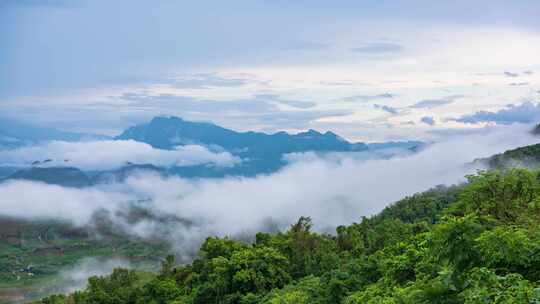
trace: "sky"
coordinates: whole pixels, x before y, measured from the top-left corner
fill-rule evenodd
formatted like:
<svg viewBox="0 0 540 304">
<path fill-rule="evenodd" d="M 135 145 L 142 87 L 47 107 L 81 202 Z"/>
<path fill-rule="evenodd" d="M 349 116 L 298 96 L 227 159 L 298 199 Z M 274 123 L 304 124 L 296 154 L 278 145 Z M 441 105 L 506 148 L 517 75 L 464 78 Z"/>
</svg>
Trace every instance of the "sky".
<svg viewBox="0 0 540 304">
<path fill-rule="evenodd" d="M 419 1 L 392 0 L 370 1 L 235 1 L 184 1 L 162 0 L 147 1 L 65 0 L 0 0 L 0 116 L 70 131 L 115 135 L 125 128 L 148 120 L 157 115 L 172 115 L 191 120 L 208 121 L 236 130 L 281 131 L 297 132 L 311 128 L 322 131 L 330 130 L 348 139 L 367 142 L 409 139 L 433 139 L 463 132 L 472 132 L 486 126 L 535 122 L 540 114 L 540 2 L 535 0 Z"/>
</svg>

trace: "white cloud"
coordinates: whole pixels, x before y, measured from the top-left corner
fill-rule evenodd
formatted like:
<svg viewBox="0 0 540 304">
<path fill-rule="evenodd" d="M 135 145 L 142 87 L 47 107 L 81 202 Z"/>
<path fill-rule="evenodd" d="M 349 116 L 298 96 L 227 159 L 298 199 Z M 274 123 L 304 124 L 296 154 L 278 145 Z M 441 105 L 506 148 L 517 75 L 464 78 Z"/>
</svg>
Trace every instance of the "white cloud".
<svg viewBox="0 0 540 304">
<path fill-rule="evenodd" d="M 85 258 L 79 262 L 79 263 L 72 267 L 63 271 L 60 275 L 59 282 L 55 282 L 51 292 L 67 294 L 68 293 L 72 293 L 79 290 L 83 290 L 88 284 L 88 278 L 95 276 L 102 276 L 110 274 L 115 268 L 127 268 L 131 266 L 128 261 L 117 258 L 102 260 L 94 258 Z"/>
<path fill-rule="evenodd" d="M 38 145 L 11 150 L 0 151 L 0 159 L 3 165 L 22 166 L 27 166 L 36 161 L 41 162 L 40 166 L 71 166 L 87 170 L 105 170 L 114 169 L 124 166 L 127 162 L 138 164 L 153 164 L 159 166 L 187 166 L 207 163 L 218 166 L 231 166 L 240 161 L 239 159 L 226 152 L 213 152 L 203 146 L 193 145 L 180 146 L 171 151 L 156 149 L 147 144 L 131 140 L 121 141 L 106 140 L 106 141 L 73 142 L 53 141 Z"/>
<path fill-rule="evenodd" d="M 89 222 L 94 212 L 101 209 L 105 208 L 112 211 L 125 207 L 124 203 L 134 198 L 132 196 L 118 192 L 104 191 L 99 189 L 91 188 L 83 189 L 69 188 L 53 185 L 24 181 L 13 181 L 0 184 L 0 214 L 7 216 L 27 219 L 38 218 L 54 218 L 64 220 L 71 221 L 79 225 L 83 225 Z"/>
<path fill-rule="evenodd" d="M 126 208 L 127 203 L 138 201 L 139 206 L 144 206 L 159 214 L 170 215 L 189 220 L 189 225 L 177 225 L 170 229 L 163 229 L 165 224 L 151 220 L 133 224 L 118 222 L 127 230 L 142 237 L 152 237 L 165 231 L 165 238 L 175 243 L 179 251 L 191 250 L 208 235 L 239 235 L 265 229 L 270 221 L 284 229 L 301 216 L 312 216 L 319 230 L 349 223 L 377 212 L 396 200 L 439 184 L 452 184 L 462 181 L 465 174 L 473 173 L 476 168 L 467 164 L 476 158 L 485 157 L 512 148 L 538 142 L 527 132 L 530 126 L 515 125 L 508 127 L 491 128 L 480 134 L 453 137 L 444 142 L 434 144 L 417 154 L 385 160 L 379 159 L 365 159 L 344 154 L 329 158 L 296 155 L 292 164 L 277 173 L 250 178 L 233 177 L 218 179 L 189 180 L 180 178 L 165 178 L 150 174 L 140 174 L 132 176 L 123 183 L 106 185 L 83 190 L 26 182 L 12 182 L 0 185 L 0 214 L 25 218 L 42 217 L 52 217 L 75 221 L 79 224 L 88 223 L 94 211 L 101 209 L 109 210 L 112 215 Z"/>
</svg>

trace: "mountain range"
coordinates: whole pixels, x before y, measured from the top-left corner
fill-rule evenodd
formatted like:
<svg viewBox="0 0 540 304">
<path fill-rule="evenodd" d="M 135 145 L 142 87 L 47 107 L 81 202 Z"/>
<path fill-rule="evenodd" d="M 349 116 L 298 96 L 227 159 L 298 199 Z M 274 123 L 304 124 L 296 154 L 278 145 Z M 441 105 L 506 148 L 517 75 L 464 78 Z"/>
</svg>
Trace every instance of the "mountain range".
<svg viewBox="0 0 540 304">
<path fill-rule="evenodd" d="M 322 133 L 312 129 L 296 134 L 281 132 L 270 134 L 259 132 L 238 132 L 210 123 L 189 121 L 176 117 L 155 117 L 150 122 L 130 127 L 113 139 L 116 140 L 132 140 L 148 144 L 156 149 L 173 150 L 180 146 L 189 145 L 201 145 L 215 152 L 228 152 L 242 161 L 230 167 L 211 166 L 207 164 L 184 166 L 161 167 L 148 163 L 129 163 L 117 170 L 90 172 L 72 167 L 55 167 L 41 166 L 40 160 L 36 160 L 33 166 L 16 171 L 16 168 L 0 168 L 0 177 L 3 172 L 5 180 L 22 179 L 42 181 L 67 186 L 83 186 L 113 180 L 122 180 L 131 173 L 138 170 L 149 170 L 164 175 L 176 175 L 190 178 L 199 177 L 248 176 L 272 173 L 282 168 L 288 163 L 284 156 L 291 153 L 315 152 L 313 153 L 390 151 L 395 149 L 401 152 L 413 153 L 425 143 L 418 141 L 409 141 L 368 144 L 360 142 L 350 142 L 330 131 Z M 50 140 L 77 141 L 84 138 L 84 134 L 70 133 L 44 128 L 38 129 L 29 125 L 4 122 L 0 124 L 0 134 L 7 134 L 21 143 L 32 143 Z M 388 152 L 387 157 L 393 153 Z"/>
<path fill-rule="evenodd" d="M 178 145 L 199 144 L 210 146 L 218 146 L 234 154 L 264 157 L 272 155 L 296 152 L 313 151 L 360 151 L 367 150 L 368 146 L 363 143 L 351 143 L 332 132 L 328 131 L 323 134 L 312 129 L 298 134 L 291 134 L 284 132 L 269 134 L 258 132 L 238 132 L 209 123 L 187 121 L 177 117 L 156 117 L 148 123 L 135 126 L 128 129 L 115 138 L 122 140 L 130 139 L 147 143 L 158 149 L 172 149 Z"/>
</svg>

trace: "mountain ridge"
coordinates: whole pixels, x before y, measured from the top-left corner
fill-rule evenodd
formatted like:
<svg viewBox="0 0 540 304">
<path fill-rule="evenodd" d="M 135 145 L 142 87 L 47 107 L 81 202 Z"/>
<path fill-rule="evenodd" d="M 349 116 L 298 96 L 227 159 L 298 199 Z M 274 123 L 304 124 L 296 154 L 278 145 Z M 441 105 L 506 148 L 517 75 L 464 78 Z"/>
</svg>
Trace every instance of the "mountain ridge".
<svg viewBox="0 0 540 304">
<path fill-rule="evenodd" d="M 243 161 L 231 167 L 208 166 L 204 164 L 188 166 L 159 167 L 150 163 L 128 163 L 119 169 L 93 172 L 79 170 L 75 173 L 74 168 L 68 164 L 61 167 L 49 167 L 44 165 L 50 160 L 35 160 L 31 166 L 17 171 L 12 168 L 5 168 L 0 171 L 0 180 L 26 179 L 46 182 L 66 186 L 87 186 L 106 181 L 122 181 L 132 172 L 139 170 L 148 170 L 165 175 L 174 175 L 189 178 L 212 178 L 228 176 L 254 176 L 260 174 L 267 174 L 275 172 L 288 164 L 284 156 L 290 153 L 314 152 L 319 153 L 342 152 L 362 152 L 396 148 L 413 153 L 425 143 L 417 141 L 392 142 L 368 144 L 359 142 L 353 143 L 330 131 L 322 133 L 313 129 L 293 134 L 282 131 L 270 134 L 252 131 L 240 132 L 228 129 L 212 123 L 188 121 L 178 117 L 170 116 L 157 116 L 148 122 L 130 127 L 114 138 L 114 140 L 132 140 L 145 143 L 157 149 L 171 150 L 183 145 L 202 145 L 213 151 L 219 152 L 226 151 Z"/>
<path fill-rule="evenodd" d="M 125 140 L 130 139 L 147 143 L 156 148 L 165 149 L 171 149 L 178 145 L 189 144 L 196 144 L 215 145 L 227 150 L 240 152 L 245 148 L 254 148 L 269 141 L 286 146 L 280 152 L 287 151 L 294 152 L 310 150 L 360 151 L 368 149 L 366 143 L 351 143 L 331 131 L 321 133 L 312 129 L 295 134 L 290 134 L 283 131 L 270 134 L 252 131 L 238 132 L 207 122 L 196 122 L 188 121 L 178 117 L 170 116 L 155 117 L 148 123 L 140 124 L 127 129 L 114 139 Z M 307 144 L 305 140 L 319 140 L 315 143 Z"/>
</svg>

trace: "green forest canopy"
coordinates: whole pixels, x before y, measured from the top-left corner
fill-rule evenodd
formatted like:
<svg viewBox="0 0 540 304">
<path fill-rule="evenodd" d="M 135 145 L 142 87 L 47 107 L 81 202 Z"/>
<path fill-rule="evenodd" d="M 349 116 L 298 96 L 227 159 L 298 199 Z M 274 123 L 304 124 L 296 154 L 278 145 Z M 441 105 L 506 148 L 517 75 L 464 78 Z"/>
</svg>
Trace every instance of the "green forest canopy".
<svg viewBox="0 0 540 304">
<path fill-rule="evenodd" d="M 540 303 L 540 230 L 538 226 L 540 214 L 540 171 L 530 171 L 526 169 L 513 169 L 505 171 L 482 171 L 468 177 L 468 183 L 458 186 L 437 188 L 408 197 L 388 207 L 372 218 L 362 218 L 359 223 L 338 227 L 336 236 L 313 233 L 311 219 L 303 217 L 286 232 L 276 234 L 258 233 L 253 245 L 227 238 L 209 237 L 201 247 L 197 257 L 190 265 L 176 265 L 172 255 L 163 262 L 160 272 L 151 278 L 135 270 L 117 269 L 109 276 L 90 278 L 86 289 L 70 295 L 56 295 L 43 299 L 39 303 L 98 303 L 102 304 L 125 303 L 205 303 L 275 304 L 330 303 Z"/>
</svg>

